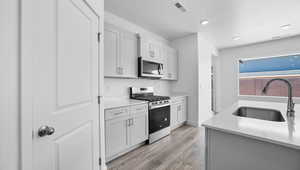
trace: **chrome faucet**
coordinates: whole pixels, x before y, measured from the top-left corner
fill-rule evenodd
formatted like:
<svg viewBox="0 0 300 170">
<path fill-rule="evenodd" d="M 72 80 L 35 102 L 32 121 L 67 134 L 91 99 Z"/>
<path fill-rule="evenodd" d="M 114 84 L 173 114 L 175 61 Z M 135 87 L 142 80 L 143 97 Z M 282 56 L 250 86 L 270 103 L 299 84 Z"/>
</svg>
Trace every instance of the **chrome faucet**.
<svg viewBox="0 0 300 170">
<path fill-rule="evenodd" d="M 288 80 L 279 78 L 274 78 L 276 79 L 272 79 L 269 81 L 267 83 L 263 89 L 262 92 L 264 94 L 266 94 L 269 86 L 273 81 L 282 81 L 286 83 L 288 87 L 288 95 L 287 112 L 287 116 L 290 117 L 294 117 L 294 112 L 295 114 L 294 107 L 295 103 L 293 102 L 292 95 L 292 86 L 290 82 Z"/>
</svg>

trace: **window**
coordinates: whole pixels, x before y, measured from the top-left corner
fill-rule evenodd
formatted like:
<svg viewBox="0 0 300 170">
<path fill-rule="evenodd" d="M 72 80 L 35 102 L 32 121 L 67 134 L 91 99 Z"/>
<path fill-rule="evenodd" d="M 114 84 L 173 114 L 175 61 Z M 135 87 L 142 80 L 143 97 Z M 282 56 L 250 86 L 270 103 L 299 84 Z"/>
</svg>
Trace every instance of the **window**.
<svg viewBox="0 0 300 170">
<path fill-rule="evenodd" d="M 267 58 L 245 59 L 239 60 L 239 91 L 240 95 L 249 95 L 262 96 L 262 90 L 266 83 L 270 80 L 274 78 L 281 78 L 286 79 L 292 84 L 293 88 L 293 93 L 294 97 L 300 97 L 300 55 L 290 55 L 292 56 L 271 57 Z M 287 96 L 287 87 L 283 82 L 279 81 L 274 81 L 270 86 L 266 95 L 269 96 Z"/>
</svg>

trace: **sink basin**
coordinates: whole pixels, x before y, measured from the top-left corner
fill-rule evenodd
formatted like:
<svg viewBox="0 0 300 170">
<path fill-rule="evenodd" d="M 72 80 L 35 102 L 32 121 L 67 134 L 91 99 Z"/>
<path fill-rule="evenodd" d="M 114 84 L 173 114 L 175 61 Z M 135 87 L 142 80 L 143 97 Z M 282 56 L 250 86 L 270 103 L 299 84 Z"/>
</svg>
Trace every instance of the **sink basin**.
<svg viewBox="0 0 300 170">
<path fill-rule="evenodd" d="M 267 109 L 251 107 L 239 107 L 241 108 L 237 108 L 239 109 L 232 114 L 237 116 L 251 118 L 265 120 L 279 122 L 283 122 L 285 121 L 280 111 L 275 110 L 271 109 Z"/>
</svg>

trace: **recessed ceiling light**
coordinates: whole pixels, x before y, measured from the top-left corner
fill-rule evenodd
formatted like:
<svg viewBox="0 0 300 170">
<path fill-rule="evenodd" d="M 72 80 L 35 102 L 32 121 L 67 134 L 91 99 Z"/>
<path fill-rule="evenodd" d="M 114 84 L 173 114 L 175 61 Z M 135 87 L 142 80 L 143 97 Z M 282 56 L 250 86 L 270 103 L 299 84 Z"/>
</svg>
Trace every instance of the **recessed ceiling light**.
<svg viewBox="0 0 300 170">
<path fill-rule="evenodd" d="M 242 38 L 239 36 L 235 36 L 231 39 L 236 40 L 240 40 Z"/>
<path fill-rule="evenodd" d="M 210 22 L 207 20 L 203 20 L 199 23 L 202 25 L 206 25 Z"/>
<path fill-rule="evenodd" d="M 286 30 L 290 28 L 292 26 L 289 24 L 284 25 L 280 26 L 281 29 Z"/>
</svg>

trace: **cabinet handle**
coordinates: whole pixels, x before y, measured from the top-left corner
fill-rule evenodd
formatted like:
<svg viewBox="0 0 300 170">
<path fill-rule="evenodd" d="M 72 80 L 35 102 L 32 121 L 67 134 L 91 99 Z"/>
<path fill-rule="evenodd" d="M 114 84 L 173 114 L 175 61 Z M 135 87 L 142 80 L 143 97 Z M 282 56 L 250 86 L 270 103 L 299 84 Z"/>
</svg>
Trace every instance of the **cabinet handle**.
<svg viewBox="0 0 300 170">
<path fill-rule="evenodd" d="M 151 50 L 149 52 L 149 56 L 153 58 L 155 57 L 155 52 Z"/>
<path fill-rule="evenodd" d="M 133 125 L 134 123 L 133 119 L 130 119 L 131 122 L 130 125 Z"/>
<path fill-rule="evenodd" d="M 124 68 L 120 67 L 120 74 L 123 74 L 123 69 Z"/>
<path fill-rule="evenodd" d="M 180 104 L 177 108 L 178 111 L 181 111 L 181 107 Z"/>
<path fill-rule="evenodd" d="M 114 116 L 122 114 L 124 112 L 118 112 L 113 114 L 116 115 Z"/>
<path fill-rule="evenodd" d="M 127 119 L 126 122 L 126 124 L 129 128 L 130 124 L 130 119 Z"/>
</svg>

